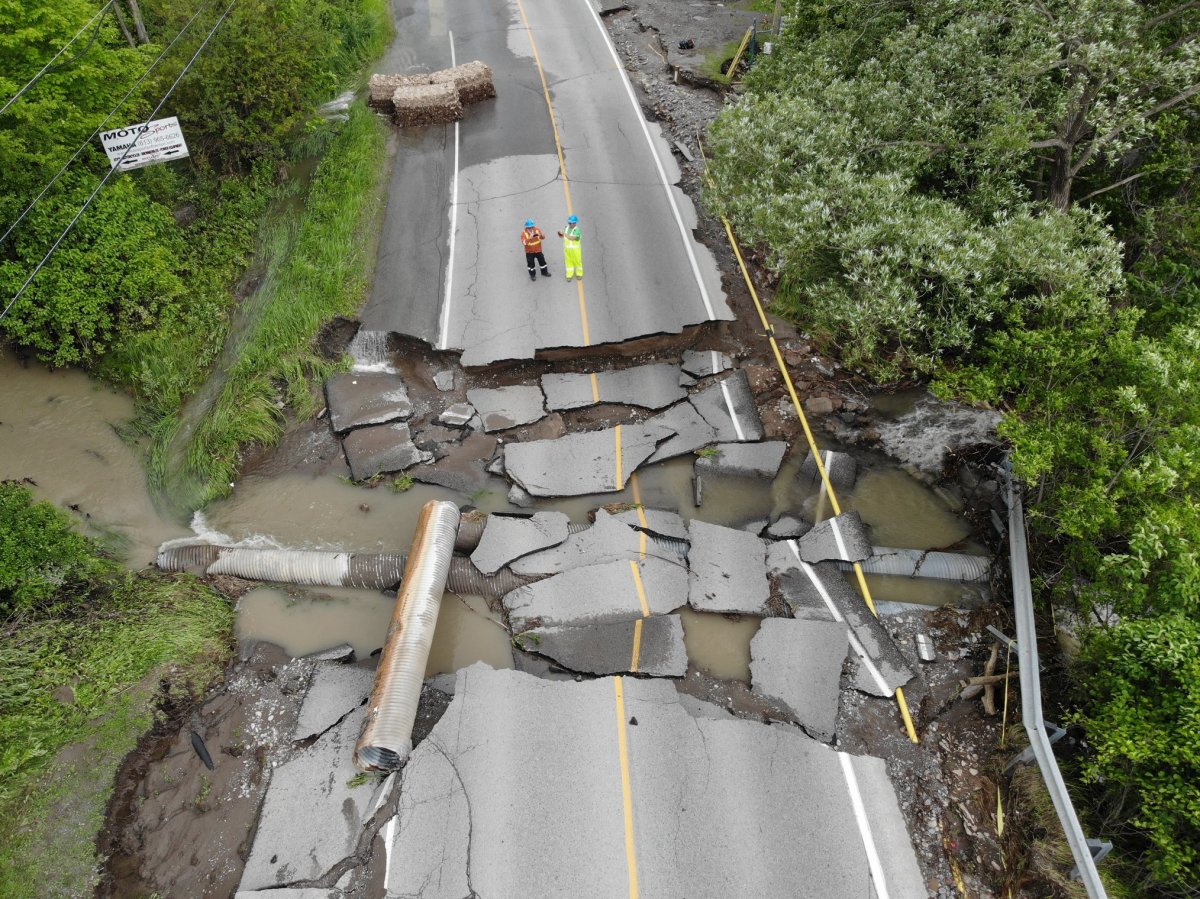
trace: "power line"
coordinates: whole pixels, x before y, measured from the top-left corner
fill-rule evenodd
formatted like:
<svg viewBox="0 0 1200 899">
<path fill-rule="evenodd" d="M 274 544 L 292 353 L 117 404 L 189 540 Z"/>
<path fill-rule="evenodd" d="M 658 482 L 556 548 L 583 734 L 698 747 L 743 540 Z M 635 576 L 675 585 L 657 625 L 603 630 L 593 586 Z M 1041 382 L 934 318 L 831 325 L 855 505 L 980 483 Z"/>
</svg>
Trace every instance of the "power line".
<svg viewBox="0 0 1200 899">
<path fill-rule="evenodd" d="M 99 19 L 112 5 L 115 0 L 109 0 L 55 55 L 37 74 L 0 108 L 0 116 L 25 93 L 35 85 L 53 66 L 56 60 L 95 22 L 99 29 Z"/>
<path fill-rule="evenodd" d="M 138 79 L 105 118 L 44 187 L 37 197 L 27 205 L 18 217 L 0 237 L 1 246 L 75 160 L 84 151 L 129 98 L 172 49 L 200 14 L 212 6 L 215 0 L 210 1 L 199 9 Z"/>
<path fill-rule="evenodd" d="M 5 317 L 33 280 L 45 265 L 113 174 L 119 170 L 120 165 L 137 144 L 144 131 L 139 131 L 133 140 L 95 188 L 76 214 L 4 309 L 0 314 L 0 321 Z M 238 0 L 231 1 L 182 71 L 148 117 L 147 121 L 152 121 L 208 44 Z"/>
</svg>

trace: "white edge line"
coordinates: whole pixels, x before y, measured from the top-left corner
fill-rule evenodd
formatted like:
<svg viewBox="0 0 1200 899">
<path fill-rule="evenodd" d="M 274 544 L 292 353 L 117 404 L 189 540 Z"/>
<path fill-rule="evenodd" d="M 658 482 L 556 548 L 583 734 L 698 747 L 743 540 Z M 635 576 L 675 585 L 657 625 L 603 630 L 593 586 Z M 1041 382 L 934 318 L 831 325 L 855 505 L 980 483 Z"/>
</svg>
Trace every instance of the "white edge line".
<svg viewBox="0 0 1200 899">
<path fill-rule="evenodd" d="M 729 414 L 739 441 L 745 441 L 746 438 L 735 409 L 727 384 L 727 378 L 720 382 L 721 390 L 726 403 Z"/>
<path fill-rule="evenodd" d="M 384 882 L 383 886 L 386 893 L 389 889 L 392 853 L 397 817 L 399 816 L 394 815 L 389 819 L 385 829 L 384 839 L 385 853 L 385 867 Z"/>
<path fill-rule="evenodd" d="M 874 886 L 878 899 L 890 899 L 883 868 L 871 829 L 850 757 L 846 754 L 837 752 L 846 786 L 863 843 Z"/>
<path fill-rule="evenodd" d="M 846 626 L 848 639 L 853 650 L 859 657 L 880 690 L 889 697 L 895 694 L 889 686 L 850 626 L 833 602 L 812 566 L 800 559 L 796 540 L 787 541 L 801 568 L 814 586 L 836 621 Z"/>
<path fill-rule="evenodd" d="M 451 186 L 450 221 L 449 242 L 445 288 L 437 349 L 447 349 L 448 332 L 452 294 L 453 273 L 457 224 L 458 198 L 459 144 L 459 121 L 454 123 L 454 162 Z M 452 66 L 456 65 L 455 46 L 452 31 L 448 31 Z"/>
<path fill-rule="evenodd" d="M 691 243 L 691 237 L 684 223 L 673 193 L 673 188 L 668 180 L 640 106 L 634 93 L 626 71 L 596 9 L 589 0 L 583 0 L 602 35 L 616 66 L 627 94 L 634 108 L 636 118 L 640 125 L 649 147 L 673 213 L 707 313 L 709 321 L 717 319 L 701 274 Z"/>
<path fill-rule="evenodd" d="M 831 527 L 839 552 L 842 561 L 850 562 L 849 555 L 838 525 L 835 517 L 829 520 Z"/>
</svg>

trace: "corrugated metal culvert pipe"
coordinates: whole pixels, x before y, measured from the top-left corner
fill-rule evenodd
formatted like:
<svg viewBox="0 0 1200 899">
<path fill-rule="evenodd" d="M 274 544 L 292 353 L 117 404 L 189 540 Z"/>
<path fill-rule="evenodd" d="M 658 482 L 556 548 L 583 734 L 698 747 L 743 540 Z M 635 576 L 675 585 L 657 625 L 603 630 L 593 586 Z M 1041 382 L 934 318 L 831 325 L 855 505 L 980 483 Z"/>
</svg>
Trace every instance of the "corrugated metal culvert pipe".
<svg viewBox="0 0 1200 899">
<path fill-rule="evenodd" d="M 458 506 L 446 501 L 430 501 L 424 505 L 419 517 L 410 553 L 408 571 L 398 595 L 384 647 L 377 667 L 366 720 L 355 750 L 355 764 L 361 770 L 394 770 L 404 762 L 412 750 L 412 734 L 426 666 L 448 573 L 460 517 Z"/>
<path fill-rule="evenodd" d="M 861 562 L 862 570 L 867 574 L 892 575 L 964 582 L 985 582 L 989 580 L 991 563 L 989 557 L 954 553 L 875 546 L 871 557 Z M 845 570 L 851 570 L 853 566 L 848 563 L 838 563 Z"/>
<path fill-rule="evenodd" d="M 364 589 L 394 589 L 402 582 L 406 569 L 406 556 L 396 553 L 353 553 L 313 550 L 293 550 L 253 547 L 225 547 L 209 544 L 188 544 L 184 545 L 164 545 L 159 552 L 156 565 L 162 570 L 181 571 L 212 575 L 221 574 L 274 583 L 352 587 Z M 484 575 L 465 556 L 455 556 L 451 561 L 447 586 L 455 593 L 496 599 L 539 578 L 518 575 L 506 568 L 493 575 Z"/>
</svg>

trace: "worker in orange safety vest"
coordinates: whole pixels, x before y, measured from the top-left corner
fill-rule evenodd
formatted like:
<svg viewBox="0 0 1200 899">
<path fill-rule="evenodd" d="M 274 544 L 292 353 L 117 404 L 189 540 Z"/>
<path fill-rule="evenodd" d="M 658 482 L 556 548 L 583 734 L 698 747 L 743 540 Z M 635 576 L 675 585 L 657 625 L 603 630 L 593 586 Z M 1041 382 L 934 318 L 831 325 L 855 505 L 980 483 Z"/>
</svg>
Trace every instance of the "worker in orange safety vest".
<svg viewBox="0 0 1200 899">
<path fill-rule="evenodd" d="M 568 217 L 566 231 L 557 231 L 558 236 L 564 239 L 564 247 L 566 278 L 570 282 L 577 273 L 579 280 L 583 279 L 582 253 L 581 246 L 581 233 L 578 216 L 573 214 Z"/>
<path fill-rule="evenodd" d="M 536 274 L 535 263 L 539 265 L 543 276 L 549 277 L 550 273 L 543 252 L 542 243 L 546 235 L 537 227 L 532 219 L 527 219 L 521 235 L 521 240 L 525 253 L 529 276 L 531 281 L 536 280 Z"/>
</svg>

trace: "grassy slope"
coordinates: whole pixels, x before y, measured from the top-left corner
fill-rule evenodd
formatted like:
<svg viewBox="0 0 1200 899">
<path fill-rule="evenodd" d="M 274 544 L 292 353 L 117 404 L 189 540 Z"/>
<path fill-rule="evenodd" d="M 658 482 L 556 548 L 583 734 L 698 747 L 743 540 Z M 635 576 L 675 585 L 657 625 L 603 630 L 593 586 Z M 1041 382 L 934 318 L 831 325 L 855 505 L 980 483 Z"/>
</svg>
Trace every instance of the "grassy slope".
<svg viewBox="0 0 1200 899">
<path fill-rule="evenodd" d="M 21 625 L 0 644 L 0 792 L 0 897 L 87 895 L 96 870 L 95 835 L 101 827 L 116 767 L 152 723 L 159 679 L 200 694 L 220 673 L 230 651 L 233 613 L 228 601 L 189 577 L 129 574 L 79 617 L 42 619 Z"/>
<path fill-rule="evenodd" d="M 201 503 L 225 494 L 235 477 L 241 448 L 250 443 L 272 445 L 283 432 L 284 419 L 280 404 L 285 402 L 300 416 L 315 412 L 314 386 L 338 367 L 318 353 L 312 339 L 323 324 L 338 315 L 353 316 L 363 301 L 372 235 L 381 198 L 386 158 L 386 132 L 372 112 L 358 106 L 334 139 L 318 167 L 303 208 L 271 229 L 265 238 L 266 276 L 259 290 L 260 315 L 242 338 L 237 360 L 230 366 L 224 386 L 192 435 L 183 481 L 198 483 L 194 499 Z M 178 472 L 169 475 L 166 449 L 174 437 L 172 423 L 164 423 L 156 434 L 155 477 L 178 477 Z"/>
</svg>

